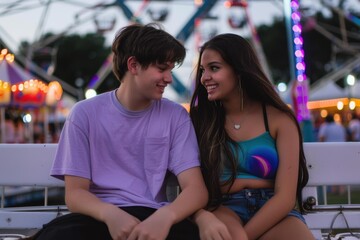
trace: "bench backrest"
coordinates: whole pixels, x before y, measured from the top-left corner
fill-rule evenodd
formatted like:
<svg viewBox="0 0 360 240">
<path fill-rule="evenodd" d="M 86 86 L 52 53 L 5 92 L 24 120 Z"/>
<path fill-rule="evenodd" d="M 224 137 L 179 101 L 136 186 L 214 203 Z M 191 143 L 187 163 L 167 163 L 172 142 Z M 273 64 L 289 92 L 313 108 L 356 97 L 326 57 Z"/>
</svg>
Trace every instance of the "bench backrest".
<svg viewBox="0 0 360 240">
<path fill-rule="evenodd" d="M 360 204 L 354 204 L 350 202 L 351 196 L 351 191 L 347 196 L 348 203 L 342 204 L 328 204 L 327 197 L 327 186 L 341 185 L 350 186 L 346 189 L 359 188 L 360 184 L 360 142 L 338 142 L 334 143 L 304 143 L 304 149 L 307 160 L 307 164 L 309 173 L 309 180 L 307 185 L 303 191 L 303 201 L 311 200 L 311 206 L 309 212 L 304 216 L 308 225 L 316 239 L 326 239 L 328 232 L 334 229 L 341 229 L 341 231 L 349 232 L 360 229 Z"/>
<path fill-rule="evenodd" d="M 304 147 L 309 173 L 309 181 L 303 192 L 304 201 L 309 197 L 314 197 L 318 205 L 319 186 L 328 185 L 355 185 L 360 186 L 360 142 L 332 143 L 312 143 L 304 143 Z M 56 151 L 57 144 L 0 144 L 0 186 L 41 186 L 46 187 L 57 186 L 64 187 L 64 182 L 49 176 L 49 174 Z M 2 212 L 0 207 L 0 230 L 2 225 L 8 228 L 17 228 L 21 226 L 31 228 L 39 227 L 57 215 L 57 211 L 39 212 L 28 211 L 22 213 L 18 211 L 6 211 Z M 305 218 L 316 239 L 321 239 L 322 233 L 321 229 L 329 229 L 337 215 L 339 211 L 333 209 L 328 211 L 316 211 L 306 214 Z M 346 228 L 347 223 L 352 228 L 360 229 L 360 209 L 354 208 L 350 211 L 344 211 L 347 221 L 343 218 L 339 218 L 333 225 L 333 228 Z M 32 219 L 37 219 L 37 222 L 26 220 L 27 218 Z"/>
<path fill-rule="evenodd" d="M 313 143 L 304 143 L 304 148 L 309 174 L 309 179 L 308 186 L 331 185 L 360 185 L 360 142 L 340 142 L 332 143 L 328 142 L 322 143 L 315 142 Z"/>
<path fill-rule="evenodd" d="M 64 182 L 49 176 L 49 173 L 56 150 L 57 144 L 0 144 L 0 185 L 13 186 L 30 186 L 34 185 L 39 186 L 63 186 Z M 347 185 L 360 184 L 360 142 L 332 143 L 304 143 L 304 147 L 309 173 L 309 179 L 308 186 L 331 185 Z"/>
<path fill-rule="evenodd" d="M 64 182 L 50 176 L 49 173 L 52 165 L 56 150 L 57 144 L 0 144 L 0 186 L 63 186 Z"/>
</svg>

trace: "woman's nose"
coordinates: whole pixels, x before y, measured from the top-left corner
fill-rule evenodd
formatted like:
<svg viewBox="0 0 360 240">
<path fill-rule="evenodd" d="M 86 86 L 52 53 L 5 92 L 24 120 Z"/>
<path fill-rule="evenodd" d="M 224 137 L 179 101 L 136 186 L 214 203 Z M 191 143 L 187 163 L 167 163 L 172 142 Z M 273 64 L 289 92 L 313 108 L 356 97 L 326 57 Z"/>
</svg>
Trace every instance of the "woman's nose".
<svg viewBox="0 0 360 240">
<path fill-rule="evenodd" d="M 206 74 L 208 73 L 204 71 L 201 77 L 201 79 L 200 79 L 202 84 L 203 84 L 208 80 L 210 79 L 210 75 L 208 74 Z"/>
</svg>

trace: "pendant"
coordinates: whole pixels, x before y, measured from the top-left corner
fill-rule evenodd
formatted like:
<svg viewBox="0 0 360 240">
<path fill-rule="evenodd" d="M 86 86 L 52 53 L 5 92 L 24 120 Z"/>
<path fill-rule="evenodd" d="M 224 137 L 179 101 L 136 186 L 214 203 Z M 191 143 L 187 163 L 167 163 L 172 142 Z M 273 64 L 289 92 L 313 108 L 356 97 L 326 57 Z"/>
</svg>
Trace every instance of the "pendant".
<svg viewBox="0 0 360 240">
<path fill-rule="evenodd" d="M 239 130 L 240 128 L 240 124 L 234 124 L 234 129 Z"/>
</svg>

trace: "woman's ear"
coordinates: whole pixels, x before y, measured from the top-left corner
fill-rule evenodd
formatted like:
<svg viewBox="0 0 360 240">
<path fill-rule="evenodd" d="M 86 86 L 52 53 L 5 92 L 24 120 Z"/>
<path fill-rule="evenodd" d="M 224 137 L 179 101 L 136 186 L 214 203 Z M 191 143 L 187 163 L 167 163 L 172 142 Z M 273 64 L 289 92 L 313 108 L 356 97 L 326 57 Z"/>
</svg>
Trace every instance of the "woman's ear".
<svg viewBox="0 0 360 240">
<path fill-rule="evenodd" d="M 128 58 L 127 62 L 127 66 L 130 73 L 135 74 L 137 73 L 137 69 L 138 63 L 135 57 L 133 56 L 132 56 Z"/>
</svg>

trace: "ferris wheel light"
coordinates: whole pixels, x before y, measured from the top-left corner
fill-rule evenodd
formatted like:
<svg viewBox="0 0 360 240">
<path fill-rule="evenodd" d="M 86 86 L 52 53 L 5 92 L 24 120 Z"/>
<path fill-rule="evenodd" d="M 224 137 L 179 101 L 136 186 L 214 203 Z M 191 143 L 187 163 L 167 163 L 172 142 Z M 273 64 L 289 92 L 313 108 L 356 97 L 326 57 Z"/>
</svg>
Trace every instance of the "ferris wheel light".
<svg viewBox="0 0 360 240">
<path fill-rule="evenodd" d="M 88 89 L 85 94 L 85 98 L 88 99 L 93 97 L 97 95 L 97 92 L 93 89 Z"/>
<path fill-rule="evenodd" d="M 347 84 L 350 86 L 354 86 L 355 82 L 355 76 L 351 74 L 349 74 L 346 79 Z"/>
<path fill-rule="evenodd" d="M 277 86 L 278 90 L 281 92 L 285 92 L 287 90 L 287 86 L 284 82 L 280 82 Z"/>
</svg>

